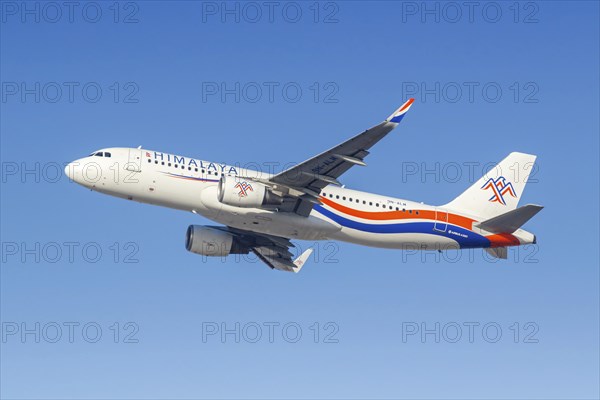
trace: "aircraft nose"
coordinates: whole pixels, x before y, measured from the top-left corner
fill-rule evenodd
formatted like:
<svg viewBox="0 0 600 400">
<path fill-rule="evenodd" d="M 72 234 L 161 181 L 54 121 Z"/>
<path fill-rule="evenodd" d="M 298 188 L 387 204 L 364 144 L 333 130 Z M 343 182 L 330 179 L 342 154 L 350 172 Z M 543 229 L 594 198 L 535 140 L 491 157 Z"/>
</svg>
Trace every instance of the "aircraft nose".
<svg viewBox="0 0 600 400">
<path fill-rule="evenodd" d="M 68 163 L 65 168 L 65 175 L 71 180 L 73 180 L 73 171 L 72 173 L 73 167 L 72 163 Z"/>
<path fill-rule="evenodd" d="M 73 161 L 69 163 L 68 163 L 66 167 L 65 168 L 65 174 L 69 180 L 79 183 L 80 182 L 77 182 L 77 171 L 76 171 L 78 163 L 77 161 Z"/>
<path fill-rule="evenodd" d="M 81 161 L 77 160 L 67 164 L 64 171 L 69 180 L 76 183 L 80 183 L 81 179 L 81 171 L 80 162 Z"/>
</svg>

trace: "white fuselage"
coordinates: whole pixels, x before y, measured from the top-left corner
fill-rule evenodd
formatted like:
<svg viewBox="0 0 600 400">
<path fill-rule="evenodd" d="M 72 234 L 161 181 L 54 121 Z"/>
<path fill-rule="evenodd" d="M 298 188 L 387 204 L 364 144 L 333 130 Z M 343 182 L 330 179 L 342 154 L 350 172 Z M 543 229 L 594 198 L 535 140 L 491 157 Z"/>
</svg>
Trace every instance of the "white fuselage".
<svg viewBox="0 0 600 400">
<path fill-rule="evenodd" d="M 322 205 L 315 205 L 308 218 L 291 212 L 282 212 L 275 208 L 268 209 L 239 207 L 224 204 L 218 200 L 218 184 L 223 174 L 263 179 L 271 178 L 267 173 L 232 166 L 142 149 L 124 148 L 101 149 L 102 156 L 93 155 L 74 161 L 67 166 L 66 173 L 75 182 L 98 192 L 140 202 L 193 212 L 224 225 L 250 231 L 301 240 L 340 240 L 374 247 L 391 248 L 444 249 L 457 248 L 507 246 L 531 243 L 534 239 L 533 235 L 520 229 L 508 237 L 499 237 L 473 227 L 473 223 L 479 220 L 474 216 L 460 215 L 449 210 L 401 199 L 352 190 L 332 185 L 325 187 L 320 193 Z"/>
</svg>

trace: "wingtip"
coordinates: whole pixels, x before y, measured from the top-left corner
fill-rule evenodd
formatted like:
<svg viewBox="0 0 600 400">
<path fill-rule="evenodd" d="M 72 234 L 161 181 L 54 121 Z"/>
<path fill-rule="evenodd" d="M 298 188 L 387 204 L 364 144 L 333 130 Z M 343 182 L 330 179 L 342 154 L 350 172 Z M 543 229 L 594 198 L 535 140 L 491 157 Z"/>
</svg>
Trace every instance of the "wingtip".
<svg viewBox="0 0 600 400">
<path fill-rule="evenodd" d="M 294 271 L 296 273 L 300 272 L 305 263 L 312 253 L 313 252 L 313 248 L 308 248 L 310 249 L 305 250 L 302 254 L 293 261 L 293 263 L 296 267 Z"/>
<path fill-rule="evenodd" d="M 416 98 L 409 98 L 401 107 L 399 111 L 403 111 L 404 109 L 408 109 L 413 103 L 415 99 Z"/>
<path fill-rule="evenodd" d="M 409 110 L 415 99 L 414 98 L 410 98 L 391 115 L 387 118 L 387 121 L 395 123 L 399 123 L 403 118 L 406 113 Z"/>
</svg>

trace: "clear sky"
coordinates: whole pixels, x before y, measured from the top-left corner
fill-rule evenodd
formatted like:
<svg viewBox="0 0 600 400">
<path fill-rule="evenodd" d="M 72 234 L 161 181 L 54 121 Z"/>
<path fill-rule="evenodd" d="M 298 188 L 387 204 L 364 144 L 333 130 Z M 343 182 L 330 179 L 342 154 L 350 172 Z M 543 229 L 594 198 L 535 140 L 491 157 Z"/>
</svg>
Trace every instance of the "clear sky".
<svg viewBox="0 0 600 400">
<path fill-rule="evenodd" d="M 423 2 L 136 2 L 57 3 L 1 1 L 1 220 L 1 398 L 599 398 L 599 11 L 598 2 L 478 2 L 474 4 Z M 510 252 L 510 260 L 493 262 L 480 251 L 436 255 L 375 249 L 324 241 L 299 275 L 272 271 L 253 258 L 205 259 L 184 250 L 186 226 L 211 222 L 192 214 L 129 202 L 84 190 L 61 175 L 64 164 L 105 146 L 138 146 L 210 160 L 280 170 L 284 165 L 306 159 L 383 120 L 410 95 L 417 99 L 399 128 L 372 149 L 367 168 L 354 168 L 341 178 L 348 187 L 441 205 L 467 188 L 486 166 L 517 150 L 538 155 L 538 166 L 521 202 L 545 205 L 545 209 L 524 227 L 537 235 L 539 245 Z"/>
</svg>

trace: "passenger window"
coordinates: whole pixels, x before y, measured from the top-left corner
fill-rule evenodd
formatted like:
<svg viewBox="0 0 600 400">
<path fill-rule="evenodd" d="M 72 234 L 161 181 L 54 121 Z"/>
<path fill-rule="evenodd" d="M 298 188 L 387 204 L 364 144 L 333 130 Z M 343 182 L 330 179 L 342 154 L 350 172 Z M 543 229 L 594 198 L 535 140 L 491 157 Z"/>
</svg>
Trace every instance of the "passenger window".
<svg viewBox="0 0 600 400">
<path fill-rule="evenodd" d="M 379 203 L 376 203 L 376 207 L 379 207 Z"/>
<path fill-rule="evenodd" d="M 412 210 L 409 210 L 409 213 L 412 214 Z"/>
<path fill-rule="evenodd" d="M 195 168 L 195 172 L 198 172 L 198 168 Z"/>
<path fill-rule="evenodd" d="M 336 195 L 336 199 L 339 199 L 341 197 L 338 195 Z"/>
<path fill-rule="evenodd" d="M 171 167 L 171 163 L 169 161 L 168 166 Z"/>
<path fill-rule="evenodd" d="M 164 167 L 165 163 L 164 160 L 163 162 L 162 160 L 161 165 L 163 165 Z"/>
<path fill-rule="evenodd" d="M 155 164 L 158 164 L 158 162 L 159 161 L 155 160 Z"/>
<path fill-rule="evenodd" d="M 151 159 L 148 159 L 148 163 L 151 163 Z"/>
<path fill-rule="evenodd" d="M 344 195 L 342 199 L 345 201 L 346 199 L 346 197 Z"/>
<path fill-rule="evenodd" d="M 185 169 L 185 166 L 183 165 L 182 164 L 181 169 Z M 191 168 L 190 167 L 190 169 L 191 169 Z"/>
<path fill-rule="evenodd" d="M 369 202 L 369 206 L 372 206 L 374 204 L 371 202 Z"/>
<path fill-rule="evenodd" d="M 333 198 L 333 195 L 331 194 L 328 195 L 330 196 L 328 197 Z"/>
<path fill-rule="evenodd" d="M 176 164 L 174 164 L 174 168 L 178 168 L 178 165 Z"/>
</svg>

